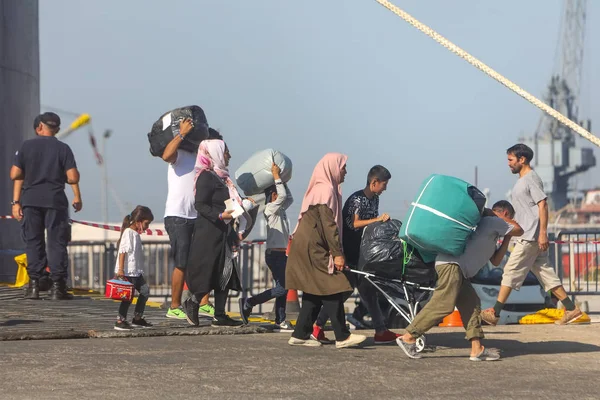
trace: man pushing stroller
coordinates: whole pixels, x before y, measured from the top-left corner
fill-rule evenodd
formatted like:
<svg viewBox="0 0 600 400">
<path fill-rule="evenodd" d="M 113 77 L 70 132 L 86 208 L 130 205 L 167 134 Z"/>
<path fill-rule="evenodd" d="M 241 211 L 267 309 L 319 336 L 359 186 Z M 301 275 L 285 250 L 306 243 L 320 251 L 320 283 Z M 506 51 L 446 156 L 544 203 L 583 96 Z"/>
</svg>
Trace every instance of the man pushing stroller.
<svg viewBox="0 0 600 400">
<path fill-rule="evenodd" d="M 507 249 L 511 237 L 523 235 L 523 230 L 514 220 L 514 209 L 508 201 L 500 201 L 493 205 L 493 210 L 485 209 L 483 216 L 474 233 L 467 241 L 464 253 L 458 257 L 444 254 L 437 254 L 435 265 L 438 278 L 433 296 L 406 329 L 406 333 L 397 339 L 397 343 L 407 356 L 414 359 L 422 358 L 417 349 L 416 340 L 453 311 L 456 306 L 460 313 L 466 333 L 467 340 L 471 342 L 470 361 L 491 361 L 500 359 L 498 351 L 487 349 L 480 343 L 484 336 L 481 324 L 481 310 L 480 299 L 469 281 L 485 264 L 489 260 L 495 265 L 499 265 Z M 504 239 L 502 245 L 496 250 L 496 244 L 502 235 Z"/>
</svg>

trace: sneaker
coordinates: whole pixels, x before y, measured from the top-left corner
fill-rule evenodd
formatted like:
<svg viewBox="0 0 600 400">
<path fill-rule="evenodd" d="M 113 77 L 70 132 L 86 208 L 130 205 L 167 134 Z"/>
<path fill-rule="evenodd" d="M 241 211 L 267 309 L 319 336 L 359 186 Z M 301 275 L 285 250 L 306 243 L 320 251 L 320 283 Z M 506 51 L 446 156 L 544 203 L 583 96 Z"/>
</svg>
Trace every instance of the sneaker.
<svg viewBox="0 0 600 400">
<path fill-rule="evenodd" d="M 249 318 L 251 314 L 252 308 L 250 308 L 246 307 L 248 301 L 244 298 L 240 297 L 238 300 L 239 309 L 240 311 L 240 315 L 244 324 L 248 324 L 249 322 Z"/>
<path fill-rule="evenodd" d="M 199 304 L 193 301 L 192 302 L 192 298 L 188 298 L 183 304 L 183 309 L 186 315 L 186 318 L 189 324 L 196 326 L 199 326 Z"/>
<path fill-rule="evenodd" d="M 352 347 L 356 346 L 360 344 L 366 340 L 366 336 L 362 335 L 354 334 L 350 334 L 350 335 L 346 340 L 342 341 L 336 341 L 336 348 L 338 349 Z"/>
<path fill-rule="evenodd" d="M 131 325 L 134 327 L 148 328 L 153 326 L 154 325 L 148 322 L 143 318 L 135 319 L 135 317 L 132 321 Z"/>
<path fill-rule="evenodd" d="M 336 341 L 327 338 L 324 333 L 324 331 L 322 328 L 315 325 L 313 329 L 313 333 L 311 334 L 310 339 L 320 342 L 322 344 L 332 344 Z"/>
<path fill-rule="evenodd" d="M 404 352 L 409 358 L 416 359 L 420 359 L 421 357 L 417 349 L 416 343 L 407 343 L 402 340 L 402 337 L 397 337 L 396 342 L 398 345 Z"/>
<path fill-rule="evenodd" d="M 481 313 L 481 317 L 483 321 L 492 326 L 496 326 L 499 320 L 499 317 L 495 316 L 495 312 L 493 308 L 488 308 L 490 309 L 483 310 Z"/>
<path fill-rule="evenodd" d="M 318 347 L 323 345 L 322 344 L 322 343 L 311 338 L 312 339 L 306 340 L 299 339 L 292 337 L 290 337 L 289 341 L 288 339 L 288 344 L 294 346 Z"/>
<path fill-rule="evenodd" d="M 215 310 L 214 306 L 210 303 L 208 303 L 199 307 L 199 315 L 207 317 L 214 317 Z"/>
<path fill-rule="evenodd" d="M 114 326 L 115 331 L 116 330 L 123 331 L 129 331 L 133 329 L 133 327 L 127 321 L 123 320 L 124 321 L 117 321 Z"/>
<path fill-rule="evenodd" d="M 275 326 L 273 330 L 275 332 L 293 332 L 295 328 L 289 321 L 284 321 L 280 323 L 275 323 Z"/>
<path fill-rule="evenodd" d="M 500 355 L 498 351 L 493 349 L 488 349 L 484 347 L 482 351 L 476 356 L 470 356 L 470 361 L 495 361 L 499 359 L 500 359 Z"/>
<path fill-rule="evenodd" d="M 231 318 L 227 315 L 222 315 L 224 316 L 215 316 L 213 319 L 212 323 L 212 327 L 236 327 L 244 325 L 243 321 L 235 320 Z"/>
<path fill-rule="evenodd" d="M 579 318 L 584 313 L 578 308 L 580 307 L 577 307 L 573 310 L 569 311 L 565 310 L 563 317 L 559 320 L 555 321 L 555 324 L 560 325 L 564 325 L 569 324 L 573 322 Z"/>
<path fill-rule="evenodd" d="M 400 334 L 397 334 L 389 330 L 387 330 L 381 333 L 376 333 L 374 336 L 374 344 L 377 345 L 383 344 L 387 344 L 395 342 L 397 338 L 401 336 Z"/>
<path fill-rule="evenodd" d="M 180 319 L 186 319 L 186 315 L 182 307 L 177 307 L 179 308 L 168 308 L 166 315 L 167 318 Z"/>
</svg>

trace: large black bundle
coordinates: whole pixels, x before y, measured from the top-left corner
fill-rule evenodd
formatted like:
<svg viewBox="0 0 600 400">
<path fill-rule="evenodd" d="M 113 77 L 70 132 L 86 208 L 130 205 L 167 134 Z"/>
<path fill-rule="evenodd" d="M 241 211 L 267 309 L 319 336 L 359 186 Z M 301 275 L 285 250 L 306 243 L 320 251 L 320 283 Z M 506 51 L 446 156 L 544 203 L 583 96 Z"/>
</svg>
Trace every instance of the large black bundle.
<svg viewBox="0 0 600 400">
<path fill-rule="evenodd" d="M 191 119 L 193 123 L 193 127 L 179 147 L 180 149 L 194 153 L 197 152 L 200 142 L 209 136 L 207 119 L 204 112 L 200 106 L 193 105 L 175 109 L 162 115 L 153 125 L 151 131 L 147 134 L 150 145 L 150 152 L 153 156 L 162 157 L 164 150 L 174 137 L 179 134 L 179 125 L 181 121 L 187 118 Z"/>
<path fill-rule="evenodd" d="M 401 221 L 392 219 L 386 222 L 377 222 L 369 225 L 364 229 L 362 238 L 358 264 L 358 268 L 362 270 L 364 265 L 369 263 L 382 262 L 392 260 L 396 260 L 402 258 L 402 242 L 399 238 L 398 234 L 402 225 Z"/>
<path fill-rule="evenodd" d="M 372 273 L 385 278 L 396 279 L 403 278 L 414 283 L 429 284 L 435 281 L 435 275 L 434 262 L 425 263 L 416 248 L 401 240 L 398 236 L 402 223 L 396 219 L 391 221 L 376 223 L 368 226 L 365 230 L 362 237 L 358 268 L 363 271 Z"/>
</svg>

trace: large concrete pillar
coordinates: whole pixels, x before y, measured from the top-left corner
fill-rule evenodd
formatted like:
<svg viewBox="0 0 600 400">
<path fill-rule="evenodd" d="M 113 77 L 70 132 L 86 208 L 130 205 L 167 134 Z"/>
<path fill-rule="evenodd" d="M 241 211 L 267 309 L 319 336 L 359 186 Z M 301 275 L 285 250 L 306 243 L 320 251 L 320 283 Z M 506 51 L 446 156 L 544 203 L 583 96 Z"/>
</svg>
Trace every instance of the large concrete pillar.
<svg viewBox="0 0 600 400">
<path fill-rule="evenodd" d="M 19 147 L 23 140 L 34 136 L 33 120 L 40 110 L 39 87 L 39 39 L 38 0 L 0 0 L 0 215 L 11 215 L 12 183 L 9 178 L 9 172 L 15 152 Z M 9 281 L 15 277 L 16 265 L 13 259 L 15 250 L 23 249 L 24 245 L 20 239 L 20 225 L 15 220 L 0 220 L 0 281 Z"/>
</svg>

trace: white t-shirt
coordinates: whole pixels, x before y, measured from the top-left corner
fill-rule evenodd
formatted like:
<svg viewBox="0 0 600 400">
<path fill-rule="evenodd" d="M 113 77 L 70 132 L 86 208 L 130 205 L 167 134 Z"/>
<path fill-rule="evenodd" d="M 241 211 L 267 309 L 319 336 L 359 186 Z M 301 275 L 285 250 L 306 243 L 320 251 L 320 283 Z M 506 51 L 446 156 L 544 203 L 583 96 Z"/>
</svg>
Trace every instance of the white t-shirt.
<svg viewBox="0 0 600 400">
<path fill-rule="evenodd" d="M 118 273 L 119 269 L 119 255 L 125 253 L 126 257 L 124 265 L 124 275 L 134 277 L 141 276 L 143 273 L 144 256 L 140 234 L 130 228 L 126 228 L 122 235 L 117 255 L 117 258 L 115 268 L 115 273 Z"/>
<path fill-rule="evenodd" d="M 194 206 L 195 201 L 194 194 L 194 186 L 196 154 L 181 150 L 177 150 L 177 160 L 168 166 L 168 191 L 165 209 L 165 217 L 179 217 L 189 219 L 193 219 L 197 218 L 197 212 Z"/>
</svg>

